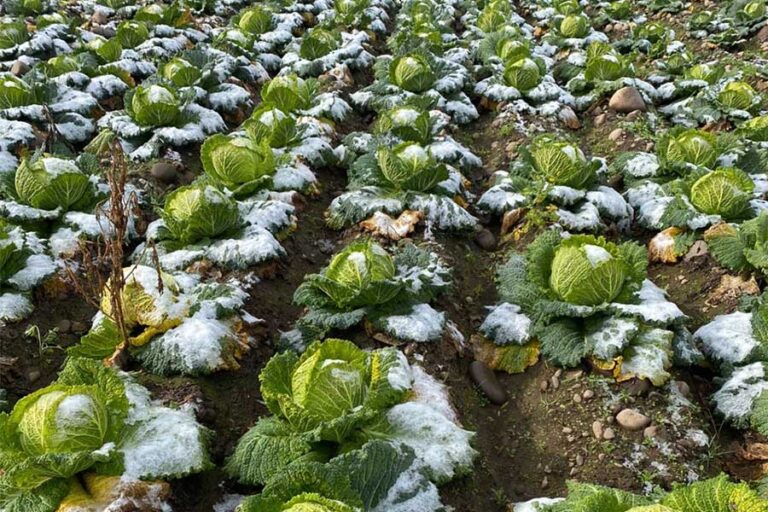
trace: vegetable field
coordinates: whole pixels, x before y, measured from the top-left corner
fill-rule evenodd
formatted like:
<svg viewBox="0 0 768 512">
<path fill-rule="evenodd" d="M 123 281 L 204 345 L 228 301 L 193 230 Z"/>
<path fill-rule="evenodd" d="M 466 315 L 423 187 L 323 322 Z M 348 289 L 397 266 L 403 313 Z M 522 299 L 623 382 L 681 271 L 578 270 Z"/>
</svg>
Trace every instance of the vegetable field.
<svg viewBox="0 0 768 512">
<path fill-rule="evenodd" d="M 0 3 L 0 512 L 768 512 L 768 34 L 767 0 L 263 0 L 5 0 Z"/>
</svg>

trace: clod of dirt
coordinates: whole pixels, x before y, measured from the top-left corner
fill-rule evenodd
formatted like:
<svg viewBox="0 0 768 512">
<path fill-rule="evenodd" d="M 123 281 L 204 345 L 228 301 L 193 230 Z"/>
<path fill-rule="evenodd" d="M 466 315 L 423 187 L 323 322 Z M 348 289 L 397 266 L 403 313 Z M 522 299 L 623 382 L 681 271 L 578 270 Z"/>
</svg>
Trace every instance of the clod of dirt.
<svg viewBox="0 0 768 512">
<path fill-rule="evenodd" d="M 651 419 L 638 411 L 634 409 L 627 408 L 619 412 L 616 416 L 616 420 L 619 425 L 626 430 L 633 431 L 637 431 L 642 430 L 649 426 L 651 422 Z"/>
<path fill-rule="evenodd" d="M 175 181 L 177 177 L 177 171 L 175 167 L 171 164 L 164 162 L 156 162 L 152 167 L 150 173 L 156 179 L 163 183 L 169 184 Z"/>
<path fill-rule="evenodd" d="M 501 385 L 492 369 L 484 363 L 480 361 L 473 361 L 469 367 L 469 373 L 472 378 L 491 402 L 497 405 L 503 405 L 507 400 L 507 396 L 506 392 Z"/>
<path fill-rule="evenodd" d="M 638 110 L 642 112 L 646 111 L 647 107 L 640 93 L 634 87 L 623 87 L 614 93 L 609 102 L 609 108 L 620 113 L 629 113 Z"/>
<path fill-rule="evenodd" d="M 487 229 L 482 229 L 475 237 L 475 242 L 483 249 L 487 251 L 491 251 L 495 250 L 497 244 L 495 236 Z"/>
</svg>

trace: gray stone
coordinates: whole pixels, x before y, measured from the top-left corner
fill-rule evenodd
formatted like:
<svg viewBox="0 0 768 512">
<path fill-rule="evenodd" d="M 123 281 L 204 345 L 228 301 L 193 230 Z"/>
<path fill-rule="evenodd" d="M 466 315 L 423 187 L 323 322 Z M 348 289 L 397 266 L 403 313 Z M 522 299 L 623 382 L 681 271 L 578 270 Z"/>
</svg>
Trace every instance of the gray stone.
<svg viewBox="0 0 768 512">
<path fill-rule="evenodd" d="M 152 167 L 150 173 L 153 177 L 160 181 L 164 183 L 171 183 L 175 181 L 178 174 L 176 168 L 171 164 L 164 162 L 156 162 Z"/>
<path fill-rule="evenodd" d="M 638 110 L 642 112 L 646 111 L 647 107 L 643 99 L 638 90 L 632 87 L 623 87 L 614 93 L 609 102 L 609 108 L 620 113 L 629 113 Z"/>
<path fill-rule="evenodd" d="M 616 420 L 621 427 L 627 430 L 634 431 L 642 430 L 651 424 L 651 419 L 638 411 L 630 408 L 625 408 L 616 415 Z"/>
</svg>

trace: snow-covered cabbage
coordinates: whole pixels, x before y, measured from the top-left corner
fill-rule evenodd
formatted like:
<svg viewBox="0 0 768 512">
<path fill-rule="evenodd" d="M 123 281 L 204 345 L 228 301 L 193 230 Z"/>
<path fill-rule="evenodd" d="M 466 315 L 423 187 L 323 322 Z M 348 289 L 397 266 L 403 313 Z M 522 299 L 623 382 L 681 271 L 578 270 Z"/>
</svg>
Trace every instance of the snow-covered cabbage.
<svg viewBox="0 0 768 512">
<path fill-rule="evenodd" d="M 50 210 L 58 209 L 65 211 L 83 206 L 93 202 L 94 196 L 93 186 L 87 174 L 83 172 L 73 160 L 64 159 L 49 155 L 42 155 L 35 157 L 23 159 L 15 173 L 15 191 L 20 201 L 35 208 Z"/>
<path fill-rule="evenodd" d="M 179 98 L 170 88 L 155 84 L 146 86 L 139 86 L 127 92 L 125 98 L 125 108 L 129 115 L 139 126 L 148 127 L 168 126 L 176 124 L 181 119 L 182 107 Z"/>
<path fill-rule="evenodd" d="M 249 138 L 216 134 L 206 139 L 202 146 L 200 157 L 206 174 L 217 183 L 227 188 L 237 195 L 247 195 L 258 189 L 269 185 L 275 170 L 275 160 L 268 139 L 257 142 Z"/>
<path fill-rule="evenodd" d="M 183 244 L 193 243 L 205 238 L 211 238 L 239 227 L 240 223 L 238 208 L 235 201 L 210 185 L 206 186 L 191 185 L 186 187 L 180 187 L 166 197 L 164 208 L 161 212 L 162 219 L 172 238 Z"/>
<path fill-rule="evenodd" d="M 546 135 L 535 138 L 529 149 L 530 155 L 534 168 L 548 183 L 575 188 L 584 188 L 596 180 L 596 162 L 588 161 L 581 149 L 573 143 L 553 136 Z"/>
</svg>

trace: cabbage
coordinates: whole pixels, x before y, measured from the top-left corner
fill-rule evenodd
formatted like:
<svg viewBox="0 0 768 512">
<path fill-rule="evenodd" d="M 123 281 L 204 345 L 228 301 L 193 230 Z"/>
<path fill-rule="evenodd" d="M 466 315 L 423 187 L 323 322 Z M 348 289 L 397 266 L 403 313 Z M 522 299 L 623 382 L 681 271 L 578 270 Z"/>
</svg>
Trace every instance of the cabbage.
<svg viewBox="0 0 768 512">
<path fill-rule="evenodd" d="M 119 60 L 122 54 L 123 48 L 117 38 L 113 38 L 108 40 L 100 36 L 96 36 L 87 43 L 86 47 L 92 51 L 100 60 L 101 62 L 110 63 Z"/>
<path fill-rule="evenodd" d="M 509 20 L 512 13 L 510 7 L 509 3 L 502 0 L 492 0 L 483 8 L 478 17 L 476 24 L 479 29 L 485 33 L 491 33 L 496 32 L 508 26 Z"/>
<path fill-rule="evenodd" d="M 0 218 L 0 288 L 7 284 L 9 278 L 13 276 L 19 271 L 25 268 L 28 257 L 32 254 L 31 250 L 18 240 L 16 233 L 11 237 L 12 231 L 10 226 L 6 224 L 4 220 Z"/>
<path fill-rule="evenodd" d="M 706 81 L 709 84 L 713 84 L 719 80 L 723 75 L 725 71 L 722 66 L 703 63 L 702 64 L 698 64 L 686 70 L 684 76 L 689 79 Z"/>
<path fill-rule="evenodd" d="M 541 71 L 538 65 L 533 59 L 527 58 L 523 58 L 507 64 L 504 70 L 504 77 L 506 84 L 519 90 L 525 92 L 537 86 L 541 79 Z"/>
<path fill-rule="evenodd" d="M 29 36 L 26 24 L 22 21 L 14 21 L 12 22 L 4 22 L 0 23 L 0 50 L 12 48 L 27 41 Z"/>
<path fill-rule="evenodd" d="M 139 326 L 144 327 L 151 327 L 163 330 L 169 328 L 163 324 L 168 318 L 170 308 L 179 292 L 179 288 L 172 276 L 164 272 L 144 266 L 137 265 L 123 269 L 124 285 L 121 294 L 122 303 L 124 307 L 124 318 L 126 326 L 129 330 Z M 101 299 L 100 309 L 109 319 L 112 315 L 111 287 L 108 281 Z M 173 300 L 168 299 L 173 296 Z"/>
<path fill-rule="evenodd" d="M 292 145 L 300 140 L 300 131 L 294 117 L 271 105 L 267 104 L 263 104 L 254 111 L 249 119 L 243 124 L 243 128 L 251 139 L 258 142 L 267 141 L 272 148 L 284 148 Z"/>
<path fill-rule="evenodd" d="M 376 151 L 376 159 L 380 170 L 384 177 L 391 186 L 399 190 L 410 190 L 424 192 L 431 190 L 439 183 L 448 178 L 448 170 L 444 164 L 438 164 L 429 151 L 416 142 L 403 142 L 393 148 L 381 147 Z"/>
<path fill-rule="evenodd" d="M 741 13 L 746 19 L 751 20 L 756 20 L 761 18 L 765 16 L 766 12 L 766 7 L 765 0 L 755 0 L 747 3 L 743 6 Z"/>
<path fill-rule="evenodd" d="M 389 69 L 389 81 L 408 92 L 415 93 L 421 93 L 430 89 L 433 85 L 437 78 L 432 69 L 429 58 L 425 55 L 420 53 L 412 53 L 392 59 Z"/>
<path fill-rule="evenodd" d="M 615 245 L 589 236 L 575 236 L 562 242 L 556 250 L 551 264 L 550 285 L 552 290 L 559 299 L 572 304 L 593 306 L 613 301 L 623 289 L 630 273 L 629 266 L 621 257 Z"/>
<path fill-rule="evenodd" d="M 590 82 L 599 81 L 614 81 L 628 74 L 628 67 L 624 59 L 610 44 L 601 42 L 592 42 L 587 50 L 587 61 L 585 69 L 585 79 Z"/>
<path fill-rule="evenodd" d="M 717 95 L 717 101 L 725 107 L 731 109 L 748 110 L 754 106 L 757 93 L 754 90 L 748 83 L 741 81 L 735 81 L 727 84 Z"/>
<path fill-rule="evenodd" d="M 177 95 L 168 87 L 153 84 L 145 86 L 141 85 L 127 92 L 125 98 L 125 108 L 132 119 L 141 126 L 149 127 L 170 126 L 177 124 L 182 118 L 182 109 Z"/>
<path fill-rule="evenodd" d="M 243 31 L 254 36 L 262 34 L 272 29 L 273 23 L 273 16 L 272 12 L 269 8 L 262 6 L 256 6 L 243 11 L 237 23 L 239 28 Z"/>
<path fill-rule="evenodd" d="M 513 63 L 519 60 L 532 57 L 529 45 L 526 42 L 511 38 L 504 38 L 499 40 L 496 46 L 496 55 L 505 62 L 509 63 Z"/>
<path fill-rule="evenodd" d="M 559 27 L 559 31 L 562 36 L 566 38 L 583 38 L 589 33 L 591 26 L 588 18 L 583 15 L 579 14 L 577 15 L 569 15 L 564 17 L 560 22 Z"/>
<path fill-rule="evenodd" d="M 575 144 L 547 135 L 543 135 L 535 139 L 531 144 L 529 150 L 531 161 L 535 171 L 545 179 L 548 183 L 580 189 L 584 188 L 596 180 L 596 166 L 588 161 L 584 154 Z"/>
<path fill-rule="evenodd" d="M 134 48 L 149 39 L 149 29 L 145 23 L 136 21 L 122 21 L 117 28 L 115 38 L 124 48 Z"/>
<path fill-rule="evenodd" d="M 305 80 L 294 74 L 282 75 L 276 77 L 265 84 L 262 89 L 261 95 L 264 102 L 269 103 L 286 112 L 293 112 L 307 109 L 311 106 L 312 100 L 316 92 L 316 81 L 309 79 Z"/>
<path fill-rule="evenodd" d="M 94 196 L 93 188 L 88 176 L 78 168 L 74 161 L 47 155 L 38 158 L 23 159 L 16 171 L 15 178 L 15 189 L 19 199 L 24 203 L 39 209 L 52 210 L 60 208 L 64 211 L 81 206 L 93 200 Z"/>
<path fill-rule="evenodd" d="M 0 109 L 15 108 L 25 106 L 31 104 L 35 101 L 35 94 L 32 86 L 22 80 L 11 75 L 0 76 Z"/>
<path fill-rule="evenodd" d="M 380 134 L 391 133 L 404 141 L 410 141 L 417 142 L 421 144 L 428 144 L 432 138 L 432 121 L 429 112 L 416 107 L 406 106 L 398 106 L 381 113 L 377 120 L 375 130 Z"/>
<path fill-rule="evenodd" d="M 313 275 L 308 281 L 311 286 L 321 291 L 340 309 L 349 309 L 365 306 L 381 304 L 390 301 L 402 290 L 402 286 L 394 280 L 396 270 L 392 257 L 379 245 L 369 240 L 350 244 L 333 258 L 325 270 L 320 274 Z"/>
<path fill-rule="evenodd" d="M 339 32 L 319 28 L 315 28 L 306 34 L 302 40 L 299 51 L 300 58 L 310 60 L 315 60 L 324 57 L 341 46 L 342 40 Z"/>
<path fill-rule="evenodd" d="M 161 73 L 164 78 L 170 81 L 177 87 L 188 87 L 193 85 L 199 81 L 202 75 L 202 71 L 196 66 L 183 58 L 175 57 L 163 65 Z"/>
<path fill-rule="evenodd" d="M 258 143 L 248 138 L 229 136 L 221 134 L 217 134 L 208 138 L 201 147 L 201 160 L 205 173 L 216 182 L 239 194 L 248 194 L 271 183 L 271 177 L 275 171 L 275 160 L 267 138 Z"/>
<path fill-rule="evenodd" d="M 157 24 L 161 22 L 164 16 L 165 10 L 163 5 L 159 4 L 149 4 L 140 8 L 133 17 L 133 20 L 139 22 L 147 22 L 153 24 Z"/>
<path fill-rule="evenodd" d="M 561 0 L 554 2 L 555 8 L 558 13 L 564 15 L 575 15 L 581 13 L 582 11 L 581 7 L 578 0 Z"/>
<path fill-rule="evenodd" d="M 691 129 L 677 130 L 673 129 L 661 139 L 659 150 L 660 156 L 667 162 L 675 164 L 689 164 L 709 168 L 713 167 L 719 155 L 716 136 L 703 130 Z"/>
<path fill-rule="evenodd" d="M 47 76 L 52 77 L 56 77 L 68 73 L 80 70 L 80 65 L 76 58 L 69 55 L 61 55 L 52 58 L 43 64 L 43 68 Z"/>
<path fill-rule="evenodd" d="M 239 227 L 240 221 L 237 203 L 226 195 L 211 186 L 198 186 L 192 185 L 177 189 L 167 196 L 161 215 L 165 225 L 174 239 L 184 244 L 194 243 L 202 239 L 215 237 Z"/>
<path fill-rule="evenodd" d="M 692 184 L 690 194 L 691 203 L 701 212 L 712 215 L 719 215 L 724 219 L 728 221 L 740 219 L 748 215 L 750 211 L 750 202 L 754 188 L 754 183 L 747 174 L 737 168 L 721 168 L 706 174 Z"/>
<path fill-rule="evenodd" d="M 758 116 L 744 122 L 738 129 L 738 133 L 753 141 L 760 142 L 768 141 L 768 116 L 764 115 L 762 116 Z"/>
</svg>

